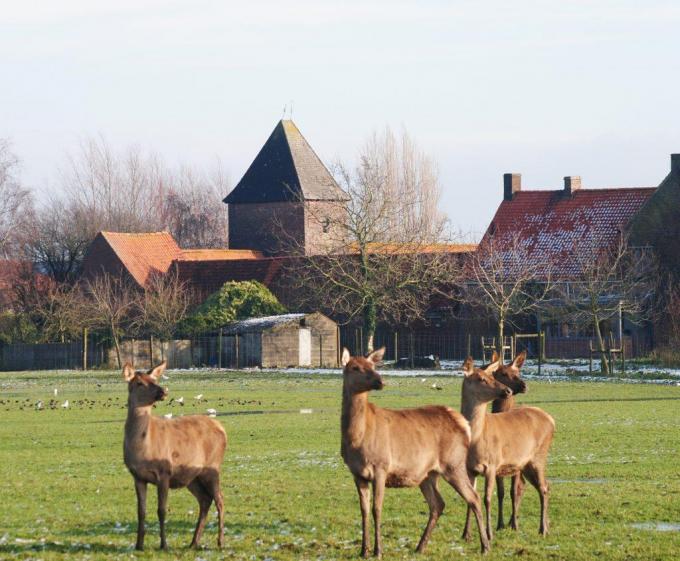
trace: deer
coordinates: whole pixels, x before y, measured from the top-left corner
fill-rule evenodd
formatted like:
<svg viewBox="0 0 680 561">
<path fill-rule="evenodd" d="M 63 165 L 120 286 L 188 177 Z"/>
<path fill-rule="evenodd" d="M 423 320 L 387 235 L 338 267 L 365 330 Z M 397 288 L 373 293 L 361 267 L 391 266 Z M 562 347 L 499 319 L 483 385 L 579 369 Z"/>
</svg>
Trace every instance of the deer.
<svg viewBox="0 0 680 561">
<path fill-rule="evenodd" d="M 518 471 L 537 489 L 540 498 L 541 510 L 539 533 L 545 537 L 549 531 L 548 508 L 549 486 L 545 476 L 547 459 L 555 429 L 555 422 L 549 414 L 536 407 L 524 407 L 493 414 L 487 412 L 487 404 L 495 399 L 512 396 L 512 389 L 496 380 L 492 374 L 501 366 L 498 361 L 483 369 L 475 368 L 472 357 L 468 357 L 463 366 L 464 376 L 462 388 L 461 413 L 470 422 L 471 440 L 467 463 L 468 470 L 475 475 L 483 475 L 485 479 L 486 530 L 488 539 L 492 540 L 491 519 L 491 499 L 496 476 L 510 476 Z"/>
<path fill-rule="evenodd" d="M 526 360 L 527 352 L 522 350 L 509 365 L 499 361 L 499 355 L 494 350 L 490 363 L 499 363 L 499 368 L 493 372 L 494 379 L 512 389 L 512 395 L 506 395 L 492 400 L 491 413 L 501 413 L 513 409 L 515 405 L 514 394 L 526 393 L 526 383 L 521 378 L 520 369 Z M 512 484 L 510 489 L 512 508 L 510 526 L 513 530 L 518 530 L 518 522 L 519 506 L 524 489 L 524 480 L 518 470 L 512 476 Z M 496 480 L 498 507 L 498 514 L 497 531 L 505 528 L 503 509 L 503 505 L 505 493 L 504 478 L 496 475 Z M 470 524 L 471 514 L 468 509 L 464 531 L 464 535 L 468 540 L 470 536 Z M 482 367 L 482 369 L 488 368 L 490 364 Z"/>
<path fill-rule="evenodd" d="M 124 462 L 134 479 L 137 501 L 138 520 L 136 550 L 144 550 L 147 484 L 156 485 L 158 494 L 158 515 L 160 531 L 160 549 L 167 550 L 165 523 L 168 495 L 168 490 L 186 487 L 197 499 L 199 506 L 199 516 L 190 547 L 198 548 L 211 504 L 215 503 L 219 518 L 218 547 L 222 547 L 224 539 L 224 521 L 223 498 L 220 488 L 220 470 L 227 444 L 226 432 L 220 423 L 214 419 L 201 415 L 193 415 L 170 419 L 155 417 L 151 413 L 154 404 L 165 399 L 169 391 L 156 383 L 167 366 L 164 362 L 147 372 L 135 371 L 130 364 L 125 364 L 123 371 L 124 380 L 128 383 L 128 410 L 124 433 Z"/>
<path fill-rule="evenodd" d="M 365 357 L 358 356 L 352 357 L 347 349 L 343 349 L 341 361 L 343 369 L 343 389 L 341 423 L 341 456 L 352 474 L 359 497 L 362 523 L 361 555 L 365 558 L 369 556 L 369 509 L 372 503 L 368 484 L 372 484 L 374 535 L 373 555 L 379 559 L 382 555 L 381 520 L 385 488 L 419 487 L 429 507 L 429 518 L 416 549 L 420 553 L 424 552 L 437 521 L 444 509 L 445 503 L 438 489 L 438 478 L 443 477 L 465 501 L 475 515 L 479 531 L 482 553 L 488 552 L 489 544 L 482 519 L 481 502 L 468 474 L 466 463 L 470 441 L 470 426 L 461 414 L 446 406 L 430 406 L 397 410 L 380 408 L 367 400 L 369 391 L 383 389 L 384 383 L 375 366 L 382 360 L 385 350 L 384 346 Z"/>
</svg>

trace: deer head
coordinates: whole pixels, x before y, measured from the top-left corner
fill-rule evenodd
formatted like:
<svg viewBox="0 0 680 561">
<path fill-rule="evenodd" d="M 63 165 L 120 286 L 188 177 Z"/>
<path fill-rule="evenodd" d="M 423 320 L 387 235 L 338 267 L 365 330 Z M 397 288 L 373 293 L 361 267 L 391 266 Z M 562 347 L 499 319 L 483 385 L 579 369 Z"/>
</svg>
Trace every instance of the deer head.
<svg viewBox="0 0 680 561">
<path fill-rule="evenodd" d="M 498 369 L 493 372 L 493 377 L 499 382 L 510 388 L 514 394 L 526 393 L 526 383 L 521 378 L 521 374 L 520 369 L 523 365 L 527 355 L 526 351 L 523 351 L 516 356 L 512 363 L 505 365 L 501 363 L 498 368 Z"/>
<path fill-rule="evenodd" d="M 168 390 L 157 384 L 158 379 L 166 368 L 166 362 L 163 362 L 154 368 L 146 372 L 140 371 L 135 371 L 129 363 L 126 363 L 123 370 L 123 378 L 128 384 L 129 396 L 128 403 L 129 407 L 144 407 L 153 405 L 156 401 L 162 401 L 168 395 Z"/>
<path fill-rule="evenodd" d="M 463 391 L 468 393 L 478 402 L 482 403 L 492 401 L 499 398 L 508 397 L 512 396 L 513 390 L 494 378 L 494 372 L 499 369 L 500 365 L 499 361 L 492 363 L 484 369 L 474 367 L 473 361 L 472 357 L 468 357 L 463 365 L 463 369 L 465 376 L 463 382 Z"/>
<path fill-rule="evenodd" d="M 372 390 L 381 390 L 384 386 L 381 376 L 375 369 L 376 365 L 381 362 L 385 352 L 385 346 L 371 353 L 366 357 L 352 357 L 346 348 L 343 349 L 341 363 L 343 367 L 343 371 L 344 385 L 352 394 L 366 392 Z"/>
</svg>

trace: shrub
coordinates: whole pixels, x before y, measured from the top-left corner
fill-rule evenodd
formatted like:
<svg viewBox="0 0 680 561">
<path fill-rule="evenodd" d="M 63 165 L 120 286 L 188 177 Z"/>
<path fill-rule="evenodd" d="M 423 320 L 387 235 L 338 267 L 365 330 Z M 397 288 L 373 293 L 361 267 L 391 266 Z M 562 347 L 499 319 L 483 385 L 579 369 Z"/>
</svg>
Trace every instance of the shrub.
<svg viewBox="0 0 680 561">
<path fill-rule="evenodd" d="M 286 311 L 274 295 L 262 283 L 255 281 L 245 281 L 241 282 L 231 281 L 226 283 L 215 293 L 210 296 L 189 315 L 182 325 L 182 331 L 194 334 L 213 331 L 231 322 L 242 319 L 280 314 Z"/>
</svg>

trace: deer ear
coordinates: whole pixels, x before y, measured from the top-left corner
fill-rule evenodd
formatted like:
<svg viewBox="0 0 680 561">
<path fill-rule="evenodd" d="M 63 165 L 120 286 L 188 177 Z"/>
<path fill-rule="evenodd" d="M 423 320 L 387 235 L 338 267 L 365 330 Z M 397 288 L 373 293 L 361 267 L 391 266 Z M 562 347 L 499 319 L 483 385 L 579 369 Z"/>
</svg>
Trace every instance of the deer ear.
<svg viewBox="0 0 680 561">
<path fill-rule="evenodd" d="M 341 357 L 341 364 L 343 367 L 347 365 L 351 357 L 349 352 L 347 348 L 343 348 L 343 351 Z"/>
<path fill-rule="evenodd" d="M 472 357 L 468 356 L 464 362 L 462 368 L 462 369 L 466 376 L 471 375 L 474 370 L 474 362 Z"/>
<path fill-rule="evenodd" d="M 123 372 L 123 377 L 126 382 L 130 382 L 134 377 L 135 376 L 135 372 L 133 368 L 130 364 L 131 363 L 127 363 L 124 365 Z"/>
<path fill-rule="evenodd" d="M 526 350 L 525 350 L 520 353 L 520 354 L 516 356 L 513 362 L 513 366 L 517 368 L 521 368 L 524 364 L 527 355 Z"/>
<path fill-rule="evenodd" d="M 368 355 L 367 359 L 375 364 L 377 364 L 381 362 L 383 358 L 384 354 L 386 350 L 385 347 L 381 347 L 381 348 L 374 351 Z"/>
<path fill-rule="evenodd" d="M 165 371 L 167 364 L 166 360 L 151 370 L 148 374 L 150 377 L 157 381 L 162 373 Z"/>
<path fill-rule="evenodd" d="M 497 361 L 490 364 L 484 371 L 487 374 L 491 375 L 501 366 L 501 362 L 497 360 Z"/>
<path fill-rule="evenodd" d="M 491 361 L 493 363 L 498 361 L 499 360 L 499 356 L 497 352 L 497 351 L 494 350 L 492 354 Z"/>
</svg>

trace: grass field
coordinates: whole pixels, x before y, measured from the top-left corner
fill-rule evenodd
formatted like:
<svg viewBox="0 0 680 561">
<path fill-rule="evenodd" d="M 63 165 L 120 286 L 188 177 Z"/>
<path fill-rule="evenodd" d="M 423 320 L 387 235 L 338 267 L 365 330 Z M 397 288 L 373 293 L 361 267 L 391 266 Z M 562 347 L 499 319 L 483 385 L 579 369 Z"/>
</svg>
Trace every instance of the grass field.
<svg viewBox="0 0 680 561">
<path fill-rule="evenodd" d="M 155 413 L 203 413 L 208 407 L 217 409 L 230 439 L 222 474 L 227 516 L 225 549 L 216 550 L 214 510 L 199 552 L 187 550 L 197 513 L 197 504 L 187 490 L 171 491 L 168 518 L 169 553 L 159 552 L 154 487 L 149 490 L 147 551 L 134 552 L 136 513 L 134 487 L 121 459 L 127 389 L 118 372 L 0 373 L 0 559 L 185 559 L 194 561 L 224 559 L 357 559 L 359 550 L 360 516 L 353 482 L 339 455 L 340 376 L 245 373 L 200 371 L 169 372 L 170 397 L 185 398 L 185 406 L 160 404 Z M 532 381 L 521 402 L 542 407 L 556 418 L 557 430 L 548 470 L 551 485 L 551 533 L 546 539 L 538 536 L 538 498 L 533 488 L 526 489 L 518 533 L 507 530 L 497 533 L 488 560 L 518 556 L 530 559 L 678 559 L 680 548 L 680 496 L 680 387 L 646 385 Z M 418 489 L 388 490 L 382 519 L 386 559 L 410 559 L 428 515 L 425 503 Z M 432 379 L 386 377 L 387 388 L 371 396 L 380 406 L 403 407 L 432 403 L 459 406 L 460 378 L 436 378 L 443 391 L 432 390 Z M 460 541 L 465 505 L 449 486 L 441 484 L 447 508 L 422 559 L 479 557 L 479 542 Z M 38 400 L 44 401 L 44 410 L 34 408 Z M 201 392 L 205 401 L 197 402 L 193 397 Z M 68 398 L 68 410 L 59 406 Z"/>
</svg>

